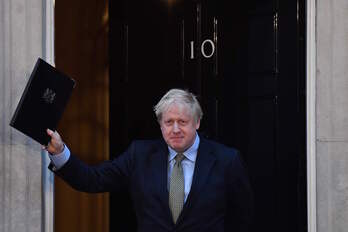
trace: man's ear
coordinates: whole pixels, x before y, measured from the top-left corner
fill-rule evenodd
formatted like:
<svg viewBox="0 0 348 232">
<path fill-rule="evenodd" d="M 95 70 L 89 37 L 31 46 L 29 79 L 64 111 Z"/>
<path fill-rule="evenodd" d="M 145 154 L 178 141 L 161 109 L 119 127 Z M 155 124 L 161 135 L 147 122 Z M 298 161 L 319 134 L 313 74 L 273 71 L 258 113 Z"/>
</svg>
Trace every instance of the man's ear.
<svg viewBox="0 0 348 232">
<path fill-rule="evenodd" d="M 200 126 L 200 119 L 198 119 L 196 125 L 196 130 L 198 130 Z"/>
<path fill-rule="evenodd" d="M 160 120 L 157 120 L 159 126 L 161 131 L 162 131 L 163 127 L 162 129 L 162 124 Z"/>
</svg>

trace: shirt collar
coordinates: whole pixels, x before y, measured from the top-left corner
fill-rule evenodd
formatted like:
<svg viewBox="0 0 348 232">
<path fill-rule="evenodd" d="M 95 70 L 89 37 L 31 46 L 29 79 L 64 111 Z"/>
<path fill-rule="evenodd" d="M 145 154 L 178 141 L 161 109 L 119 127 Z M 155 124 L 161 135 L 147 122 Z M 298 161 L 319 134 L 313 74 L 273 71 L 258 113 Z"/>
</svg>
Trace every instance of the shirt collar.
<svg viewBox="0 0 348 232">
<path fill-rule="evenodd" d="M 200 141 L 200 139 L 197 133 L 196 134 L 195 140 L 194 142 L 191 147 L 190 147 L 185 151 L 183 153 L 186 158 L 191 161 L 194 162 L 196 161 L 197 154 Z M 169 155 L 169 162 L 173 160 L 175 157 L 177 153 L 175 150 L 174 150 L 169 146 L 168 145 Z"/>
</svg>

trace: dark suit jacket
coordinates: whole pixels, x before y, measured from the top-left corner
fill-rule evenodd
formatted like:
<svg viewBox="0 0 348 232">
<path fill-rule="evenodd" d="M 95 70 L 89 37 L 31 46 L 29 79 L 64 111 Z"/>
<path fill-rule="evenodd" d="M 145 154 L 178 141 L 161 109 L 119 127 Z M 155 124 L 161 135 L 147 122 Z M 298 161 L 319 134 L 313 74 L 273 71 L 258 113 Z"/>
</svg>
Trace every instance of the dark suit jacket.
<svg viewBox="0 0 348 232">
<path fill-rule="evenodd" d="M 168 153 L 167 146 L 163 140 L 136 141 L 131 144 L 127 151 L 114 160 L 104 162 L 94 167 L 86 165 L 72 155 L 64 166 L 55 173 L 61 177 L 70 185 L 77 190 L 88 192 L 96 192 L 115 191 L 125 187 L 129 188 L 136 213 L 139 232 L 167 232 L 171 231 L 190 232 L 216 232 L 231 231 L 235 232 L 248 231 L 252 213 L 252 195 L 246 171 L 236 150 L 214 142 L 201 138 L 197 156 L 191 190 L 177 223 L 173 223 L 168 203 L 167 177 Z"/>
</svg>

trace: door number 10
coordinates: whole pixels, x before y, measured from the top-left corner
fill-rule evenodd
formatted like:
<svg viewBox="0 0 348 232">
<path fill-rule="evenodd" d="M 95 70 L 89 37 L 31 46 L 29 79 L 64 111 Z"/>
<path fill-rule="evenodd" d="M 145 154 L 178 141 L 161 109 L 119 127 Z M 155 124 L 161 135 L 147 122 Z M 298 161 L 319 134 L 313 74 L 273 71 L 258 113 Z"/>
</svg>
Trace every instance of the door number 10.
<svg viewBox="0 0 348 232">
<path fill-rule="evenodd" d="M 203 41 L 201 45 L 201 54 L 204 56 L 202 57 L 208 58 L 212 57 L 215 51 L 215 45 L 213 41 L 209 39 L 207 39 Z M 194 41 L 190 41 L 190 45 L 191 51 L 190 59 L 194 59 L 195 58 L 194 49 Z M 209 45 L 211 46 L 211 50 L 210 54 L 206 54 L 205 50 L 206 46 L 210 46 Z"/>
</svg>

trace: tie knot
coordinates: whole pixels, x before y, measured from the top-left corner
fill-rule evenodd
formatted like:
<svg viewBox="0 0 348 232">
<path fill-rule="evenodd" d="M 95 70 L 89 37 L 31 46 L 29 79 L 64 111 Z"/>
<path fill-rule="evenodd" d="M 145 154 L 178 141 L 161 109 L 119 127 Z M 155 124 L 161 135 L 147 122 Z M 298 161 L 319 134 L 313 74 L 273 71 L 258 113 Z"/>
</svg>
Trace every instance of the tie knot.
<svg viewBox="0 0 348 232">
<path fill-rule="evenodd" d="M 177 163 L 181 163 L 181 162 L 185 157 L 182 153 L 178 153 L 175 157 L 175 159 Z"/>
</svg>

